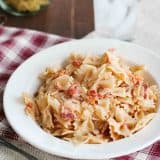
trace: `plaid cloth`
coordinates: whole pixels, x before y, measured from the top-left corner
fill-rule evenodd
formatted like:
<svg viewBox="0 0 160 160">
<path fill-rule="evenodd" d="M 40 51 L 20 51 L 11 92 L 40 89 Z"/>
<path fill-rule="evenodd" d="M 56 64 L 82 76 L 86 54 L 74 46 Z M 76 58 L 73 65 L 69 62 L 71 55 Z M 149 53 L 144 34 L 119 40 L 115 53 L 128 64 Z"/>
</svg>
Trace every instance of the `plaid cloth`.
<svg viewBox="0 0 160 160">
<path fill-rule="evenodd" d="M 3 90 L 6 83 L 9 77 L 12 73 L 22 62 L 35 53 L 43 49 L 56 44 L 70 40 L 69 38 L 61 37 L 56 35 L 52 35 L 36 31 L 29 30 L 25 29 L 19 29 L 15 28 L 3 27 L 1 25 L 0 30 L 0 92 L 1 96 L 0 111 L 0 136 L 7 137 L 7 138 L 21 140 L 15 132 L 9 126 L 5 118 L 2 107 L 2 100 Z M 129 155 L 116 158 L 112 159 L 115 160 L 160 160 L 160 141 L 142 150 Z"/>
</svg>

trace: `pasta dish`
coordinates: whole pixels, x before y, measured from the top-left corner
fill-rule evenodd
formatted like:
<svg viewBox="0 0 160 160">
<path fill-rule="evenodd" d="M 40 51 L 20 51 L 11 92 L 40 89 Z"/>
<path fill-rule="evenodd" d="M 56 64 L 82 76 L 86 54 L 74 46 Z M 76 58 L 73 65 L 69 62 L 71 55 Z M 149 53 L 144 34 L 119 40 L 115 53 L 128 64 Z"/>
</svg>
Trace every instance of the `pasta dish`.
<svg viewBox="0 0 160 160">
<path fill-rule="evenodd" d="M 91 55 L 84 56 L 80 54 L 71 54 L 65 65 L 57 69 L 51 67 L 47 68 L 40 76 L 41 84 L 35 95 L 31 96 L 26 93 L 23 95 L 25 106 L 25 112 L 29 115 L 46 131 L 57 137 L 70 141 L 76 144 L 83 143 L 93 144 L 107 142 L 118 140 L 122 138 L 128 137 L 140 130 L 148 124 L 150 120 L 152 120 L 156 113 L 158 104 L 158 88 L 156 85 L 150 84 L 144 76 L 144 65 L 128 65 L 119 57 L 114 53 L 114 49 L 110 49 L 100 56 Z"/>
</svg>

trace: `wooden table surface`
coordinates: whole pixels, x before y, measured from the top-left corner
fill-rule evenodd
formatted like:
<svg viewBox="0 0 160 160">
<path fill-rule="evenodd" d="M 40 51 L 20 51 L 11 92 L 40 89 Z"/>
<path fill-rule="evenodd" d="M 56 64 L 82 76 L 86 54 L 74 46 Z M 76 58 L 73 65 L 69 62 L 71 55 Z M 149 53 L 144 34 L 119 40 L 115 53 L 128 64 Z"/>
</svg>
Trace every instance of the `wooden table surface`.
<svg viewBox="0 0 160 160">
<path fill-rule="evenodd" d="M 5 25 L 10 26 L 20 27 L 34 29 L 42 31 L 60 35 L 70 37 L 76 38 L 80 38 L 82 37 L 94 29 L 93 10 L 93 1 L 91 0 L 52 0 L 51 4 L 46 8 L 45 9 L 40 11 L 37 15 L 25 17 L 18 17 L 12 16 L 0 10 L 0 15 L 4 15 L 6 16 L 6 20 Z"/>
</svg>

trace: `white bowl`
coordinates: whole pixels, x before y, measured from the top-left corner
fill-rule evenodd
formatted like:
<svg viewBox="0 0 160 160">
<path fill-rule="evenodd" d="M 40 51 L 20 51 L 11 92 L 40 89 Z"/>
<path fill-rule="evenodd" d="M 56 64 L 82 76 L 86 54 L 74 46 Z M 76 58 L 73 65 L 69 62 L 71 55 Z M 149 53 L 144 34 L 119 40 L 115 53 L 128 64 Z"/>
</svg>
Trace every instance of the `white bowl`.
<svg viewBox="0 0 160 160">
<path fill-rule="evenodd" d="M 42 150 L 55 155 L 71 158 L 82 159 L 100 159 L 111 158 L 128 154 L 139 150 L 157 141 L 160 137 L 160 112 L 155 117 L 145 128 L 128 138 L 125 138 L 114 142 L 99 144 L 84 144 L 76 146 L 71 143 L 52 136 L 41 129 L 35 121 L 25 114 L 24 109 L 24 105 L 22 101 L 22 94 L 24 91 L 33 94 L 36 90 L 39 84 L 38 76 L 46 67 L 51 66 L 58 66 L 69 56 L 71 52 L 79 52 L 85 54 L 101 54 L 109 48 L 113 47 L 117 49 L 117 54 L 125 57 L 130 60 L 134 63 L 139 64 L 145 64 L 151 74 L 157 83 L 160 83 L 160 78 L 159 74 L 160 70 L 160 58 L 148 50 L 133 44 L 110 39 L 89 39 L 85 40 L 78 40 L 72 41 L 58 45 L 52 47 L 44 50 L 33 56 L 27 60 L 13 73 L 8 82 L 5 90 L 4 97 L 4 108 L 5 114 L 10 124 L 15 131 L 26 141 L 32 145 Z"/>
</svg>

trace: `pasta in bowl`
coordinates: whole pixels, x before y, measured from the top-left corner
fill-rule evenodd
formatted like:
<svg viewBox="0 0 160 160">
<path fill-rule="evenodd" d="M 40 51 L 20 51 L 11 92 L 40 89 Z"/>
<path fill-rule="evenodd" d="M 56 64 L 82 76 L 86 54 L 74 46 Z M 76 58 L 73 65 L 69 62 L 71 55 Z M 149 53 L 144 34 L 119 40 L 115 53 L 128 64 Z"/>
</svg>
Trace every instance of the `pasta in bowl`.
<svg viewBox="0 0 160 160">
<path fill-rule="evenodd" d="M 120 156 L 135 152 L 150 145 L 160 139 L 160 122 L 159 109 L 157 97 L 158 91 L 153 85 L 159 86 L 160 78 L 159 74 L 160 62 L 160 58 L 154 53 L 137 45 L 116 40 L 108 39 L 85 39 L 81 40 L 72 41 L 51 47 L 40 52 L 28 59 L 21 65 L 16 70 L 10 78 L 6 86 L 3 99 L 4 107 L 4 111 L 8 121 L 17 134 L 21 136 L 25 141 L 37 148 L 54 155 L 77 159 L 106 159 Z M 145 102 L 149 108 L 142 114 L 141 108 L 135 107 L 139 112 L 132 115 L 134 111 L 129 112 L 127 105 L 131 106 L 137 99 L 140 102 Z M 57 112 L 53 106 L 47 107 L 43 99 L 47 98 L 47 103 L 56 104 L 66 102 L 65 107 L 69 105 L 71 109 L 64 110 L 61 104 L 59 108 L 61 110 Z M 25 108 L 24 99 L 27 105 L 28 102 L 35 103 L 44 103 L 44 107 L 37 111 L 38 106 L 35 107 L 35 112 L 32 112 L 33 108 L 29 112 L 29 108 Z M 83 127 L 84 137 L 78 137 L 78 128 L 87 124 L 88 128 Z M 58 121 L 53 123 L 45 123 L 52 118 L 54 113 Z M 108 104 L 110 109 L 110 104 L 114 105 L 112 109 L 104 117 Z M 59 84 L 67 87 L 62 91 L 58 90 Z M 72 106 L 70 106 L 73 102 L 77 105 L 76 110 L 72 110 Z M 142 125 L 140 125 L 136 131 L 135 127 L 141 119 Z M 138 79 L 142 85 L 133 86 Z M 124 123 L 124 119 L 129 119 L 130 121 L 130 125 Z M 148 99 L 153 101 L 152 107 L 148 105 Z M 84 92 L 82 97 L 77 97 L 79 94 L 81 90 Z M 72 75 L 71 65 L 75 70 L 75 75 Z M 134 101 L 124 100 L 127 95 L 129 100 L 131 97 Z M 54 74 L 55 75 L 52 84 L 50 80 Z M 81 61 L 77 63 L 72 60 L 77 59 Z M 57 89 L 54 88 L 54 83 L 58 84 Z M 104 88 L 98 88 L 99 82 Z M 84 66 L 92 66 L 87 68 L 88 74 Z M 102 75 L 104 66 L 106 73 Z M 73 130 L 73 122 L 77 129 Z M 125 74 L 129 69 L 131 74 Z M 96 76 L 101 80 L 96 82 Z M 102 81 L 101 78 L 105 78 L 106 82 Z M 81 106 L 76 104 L 88 104 Z M 77 90 L 75 95 L 70 93 L 75 93 L 75 89 Z M 54 95 L 56 100 L 52 101 Z M 132 89 L 134 89 L 134 96 L 132 96 L 133 92 Z M 58 91 L 53 95 L 54 90 Z M 117 105 L 121 102 L 124 105 Z M 42 116 L 44 110 L 46 114 Z M 81 120 L 78 124 L 76 120 Z M 86 76 L 89 80 L 86 82 Z M 145 95 L 147 87 L 147 96 Z M 135 96 L 139 93 L 141 96 Z M 96 84 L 91 88 L 93 83 Z M 115 47 L 117 51 L 113 51 Z M 71 115 L 67 113 L 71 111 Z M 122 115 L 119 118 L 118 114 Z M 72 116 L 72 121 L 69 120 Z M 107 122 L 105 127 L 104 122 Z M 85 77 L 81 71 L 86 75 Z M 125 83 L 122 82 L 124 78 Z M 112 47 L 113 49 L 107 50 Z M 122 127 L 123 123 L 126 124 Z M 120 92 L 122 88 L 122 94 Z M 73 99 L 75 101 L 69 101 Z M 66 128 L 70 126 L 72 128 Z M 87 129 L 87 135 L 85 133 Z M 73 55 L 69 54 L 76 53 Z M 115 66 L 116 61 L 118 62 Z M 30 115 L 29 117 L 26 112 Z M 140 89 L 142 93 L 139 92 Z M 151 92 L 155 94 L 154 96 Z M 47 97 L 43 95 L 48 95 Z"/>
<path fill-rule="evenodd" d="M 24 94 L 25 111 L 28 115 L 32 116 L 43 129 L 55 136 L 72 142 L 76 144 L 85 143 L 93 144 L 113 141 L 128 137 L 145 127 L 153 118 L 157 112 L 158 100 L 158 86 L 150 84 L 144 76 L 144 65 L 133 65 L 129 66 L 116 55 L 112 47 L 100 56 L 96 56 L 90 55 L 86 56 L 79 54 L 71 54 L 66 63 L 66 64 L 58 69 L 52 68 L 47 68 L 40 76 L 42 84 L 40 86 L 36 94 L 32 97 L 28 94 Z"/>
</svg>

